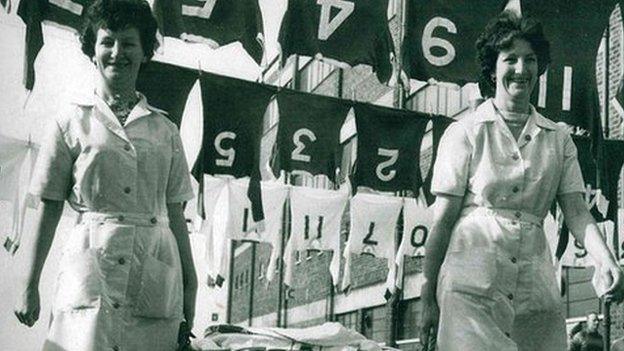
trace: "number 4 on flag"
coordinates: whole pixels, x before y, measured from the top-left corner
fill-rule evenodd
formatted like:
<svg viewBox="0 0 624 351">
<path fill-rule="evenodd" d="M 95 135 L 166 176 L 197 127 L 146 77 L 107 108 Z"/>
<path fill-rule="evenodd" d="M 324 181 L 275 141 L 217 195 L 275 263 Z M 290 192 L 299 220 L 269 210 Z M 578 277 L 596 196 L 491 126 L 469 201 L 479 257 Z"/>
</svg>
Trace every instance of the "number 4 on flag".
<svg viewBox="0 0 624 351">
<path fill-rule="evenodd" d="M 317 0 L 317 4 L 321 5 L 320 21 L 318 31 L 318 39 L 324 41 L 329 39 L 329 38 L 334 32 L 351 14 L 354 10 L 355 4 L 352 2 L 341 0 Z M 331 9 L 332 7 L 336 7 L 340 9 L 340 12 L 332 19 L 330 19 Z"/>
</svg>

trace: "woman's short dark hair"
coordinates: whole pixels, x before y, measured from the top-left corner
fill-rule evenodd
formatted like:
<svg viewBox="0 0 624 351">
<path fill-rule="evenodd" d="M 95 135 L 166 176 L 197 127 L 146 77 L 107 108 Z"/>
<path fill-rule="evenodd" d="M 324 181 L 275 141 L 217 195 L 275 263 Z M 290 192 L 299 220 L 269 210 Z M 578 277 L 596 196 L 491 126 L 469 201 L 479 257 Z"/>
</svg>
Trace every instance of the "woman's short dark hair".
<svg viewBox="0 0 624 351">
<path fill-rule="evenodd" d="M 515 39 L 522 39 L 527 41 L 537 56 L 538 71 L 538 75 L 544 74 L 550 62 L 550 44 L 544 35 L 541 23 L 531 18 L 521 17 L 510 11 L 503 11 L 496 17 L 491 20 L 480 35 L 476 42 L 477 58 L 480 67 L 479 80 L 479 85 L 481 92 L 484 97 L 493 97 L 495 90 L 495 84 L 492 80 L 492 75 L 496 69 L 496 64 L 499 53 L 503 50 L 509 49 L 512 45 Z"/>
<path fill-rule="evenodd" d="M 156 38 L 157 23 L 151 12 L 149 4 L 144 0 L 96 0 L 88 9 L 85 16 L 83 24 L 83 30 L 80 39 L 82 52 L 91 59 L 95 53 L 95 44 L 98 30 L 103 28 L 115 31 L 122 30 L 133 27 L 138 30 L 143 50 L 147 60 L 151 59 L 158 46 L 158 42 Z"/>
</svg>

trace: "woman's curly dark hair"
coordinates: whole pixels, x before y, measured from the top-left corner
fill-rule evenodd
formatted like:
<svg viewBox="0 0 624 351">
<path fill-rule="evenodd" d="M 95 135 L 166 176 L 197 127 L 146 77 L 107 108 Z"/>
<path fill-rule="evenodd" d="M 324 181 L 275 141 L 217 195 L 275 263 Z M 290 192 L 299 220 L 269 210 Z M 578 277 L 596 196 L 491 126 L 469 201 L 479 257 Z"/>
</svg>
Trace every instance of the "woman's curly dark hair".
<svg viewBox="0 0 624 351">
<path fill-rule="evenodd" d="M 113 31 L 122 30 L 132 27 L 138 30 L 143 50 L 147 60 L 151 59 L 158 46 L 158 42 L 156 37 L 157 23 L 152 14 L 149 4 L 144 0 L 96 0 L 88 9 L 85 15 L 82 32 L 80 38 L 82 52 L 91 59 L 95 53 L 95 44 L 98 30 L 103 28 L 108 29 Z"/>
<path fill-rule="evenodd" d="M 481 93 L 484 97 L 492 97 L 495 92 L 495 84 L 491 78 L 496 69 L 496 63 L 500 51 L 508 49 L 512 46 L 514 39 L 522 39 L 527 41 L 536 54 L 538 66 L 538 76 L 543 74 L 550 63 L 550 44 L 544 35 L 541 23 L 531 18 L 521 17 L 510 11 L 503 11 L 489 22 L 478 38 L 475 44 L 477 52 L 477 60 L 480 67 L 479 80 L 479 86 Z"/>
</svg>

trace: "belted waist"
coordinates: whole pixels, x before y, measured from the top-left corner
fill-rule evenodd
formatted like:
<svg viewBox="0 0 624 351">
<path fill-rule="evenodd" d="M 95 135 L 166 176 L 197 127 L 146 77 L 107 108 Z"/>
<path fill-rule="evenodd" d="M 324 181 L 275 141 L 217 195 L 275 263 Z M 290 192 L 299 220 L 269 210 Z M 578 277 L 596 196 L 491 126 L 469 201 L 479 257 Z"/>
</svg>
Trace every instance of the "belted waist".
<svg viewBox="0 0 624 351">
<path fill-rule="evenodd" d="M 539 217 L 524 211 L 508 209 L 501 209 L 481 207 L 476 207 L 467 207 L 462 210 L 461 215 L 463 217 L 470 215 L 495 216 L 503 217 L 512 220 L 531 223 L 541 227 L 543 226 L 543 218 L 539 218 Z"/>
<path fill-rule="evenodd" d="M 124 224 L 141 226 L 145 226 L 168 225 L 169 221 L 168 216 L 164 215 L 157 215 L 137 213 L 117 212 L 109 212 L 105 213 L 99 212 L 79 212 L 78 216 L 77 223 L 92 222 L 98 222 L 102 223 L 107 222 L 119 224 Z"/>
</svg>

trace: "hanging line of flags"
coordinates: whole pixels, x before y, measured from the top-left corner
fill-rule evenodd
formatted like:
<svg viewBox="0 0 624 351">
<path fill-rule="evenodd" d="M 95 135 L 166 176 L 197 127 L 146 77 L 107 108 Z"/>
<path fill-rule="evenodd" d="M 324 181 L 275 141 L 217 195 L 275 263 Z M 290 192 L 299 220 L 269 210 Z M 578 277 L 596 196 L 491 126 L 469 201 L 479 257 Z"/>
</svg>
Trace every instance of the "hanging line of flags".
<svg viewBox="0 0 624 351">
<path fill-rule="evenodd" d="M 547 38 L 551 41 L 552 64 L 540 78 L 531 100 L 538 110 L 549 118 L 583 128 L 592 134 L 596 158 L 602 158 L 600 117 L 595 72 L 597 52 L 611 13 L 619 0 L 559 0 L 555 1 L 521 0 L 520 13 L 541 20 Z M 289 0 L 286 12 L 282 20 L 278 40 L 281 47 L 283 62 L 292 54 L 320 57 L 335 64 L 339 62 L 349 65 L 364 64 L 371 66 L 381 82 L 388 82 L 392 72 L 394 46 L 387 17 L 388 0 Z M 425 81 L 431 79 L 462 84 L 476 81 L 479 68 L 475 61 L 474 42 L 489 19 L 509 5 L 506 0 L 490 0 L 474 3 L 440 0 L 406 0 L 406 31 L 400 41 L 402 50 L 402 69 L 412 78 Z M 161 34 L 190 41 L 207 43 L 214 47 L 238 41 L 259 64 L 264 56 L 262 15 L 257 0 L 155 0 L 152 4 Z M 24 82 L 27 89 L 34 87 L 34 61 L 43 44 L 42 21 L 79 32 L 84 12 L 94 0 L 34 0 L 20 1 L 17 12 L 26 25 L 26 41 Z M 3 7 L 8 8 L 11 2 L 4 0 Z M 168 80 L 172 82 L 177 81 L 177 75 Z"/>
<path fill-rule="evenodd" d="M 222 255 L 215 254 L 224 250 L 226 241 L 213 228 L 215 210 L 225 191 L 229 206 L 227 223 L 224 235 L 232 240 L 270 243 L 273 248 L 267 269 L 267 278 L 271 281 L 280 257 L 281 229 L 285 201 L 290 200 L 291 235 L 285 250 L 285 281 L 287 285 L 292 276 L 292 258 L 294 252 L 308 248 L 318 250 L 330 250 L 335 252 L 329 267 L 335 285 L 337 285 L 340 259 L 340 226 L 347 201 L 372 201 L 383 205 L 388 201 L 395 203 L 398 212 L 403 208 L 403 199 L 371 194 L 366 194 L 350 200 L 351 185 L 345 185 L 339 190 L 316 189 L 286 185 L 277 181 L 259 181 L 262 216 L 256 216 L 253 199 L 249 194 L 254 178 L 252 174 L 260 169 L 259 153 L 274 150 L 277 154 L 272 165 L 274 174 L 285 172 L 292 174 L 323 175 L 335 182 L 341 158 L 340 131 L 349 113 L 354 113 L 358 135 L 356 164 L 352 182 L 355 187 L 364 187 L 377 191 L 409 190 L 416 194 L 423 183 L 418 156 L 426 126 L 431 121 L 442 120 L 446 123 L 432 123 L 436 136 L 443 133 L 437 129 L 446 127 L 453 119 L 300 92 L 204 73 L 199 76 L 204 112 L 204 132 L 199 156 L 193 168 L 193 174 L 200 184 L 198 210 L 201 214 L 199 228 L 207 237 L 209 257 L 206 257 L 212 280 L 220 285 L 228 278 Z M 360 223 L 351 230 L 352 242 L 344 253 L 345 257 L 363 250 L 379 257 L 386 258 L 390 268 L 395 266 L 394 216 L 386 216 L 384 211 L 374 211 L 374 215 L 351 211 L 355 224 Z M 274 95 L 278 117 L 275 147 L 260 147 L 262 132 L 268 128 L 262 125 Z M 379 134 L 384 120 L 393 120 L 392 127 Z M 349 287 L 348 276 L 342 283 Z M 379 215 L 382 222 L 373 220 Z M 388 284 L 394 285 L 394 281 L 389 279 Z"/>
<path fill-rule="evenodd" d="M 560 121 L 591 131 L 593 122 L 599 117 L 595 71 L 596 54 L 610 15 L 619 0 L 562 0 L 546 2 L 535 0 L 522 0 L 520 9 L 523 14 L 540 20 L 547 38 L 551 41 L 552 64 L 540 79 L 534 92 L 533 102 L 539 111 L 553 120 Z M 293 54 L 321 57 L 334 63 L 341 62 L 349 65 L 366 64 L 372 67 L 381 82 L 387 82 L 391 75 L 394 46 L 387 17 L 388 0 L 290 0 L 281 24 L 278 40 L 281 47 L 283 61 Z M 506 0 L 491 0 L 475 2 L 407 0 L 406 31 L 401 41 L 403 68 L 411 78 L 426 81 L 430 79 L 461 84 L 476 81 L 479 68 L 476 62 L 475 41 L 489 19 L 505 8 Z M 213 47 L 239 41 L 255 61 L 260 63 L 263 56 L 263 35 L 262 16 L 257 0 L 154 0 L 153 9 L 163 35 L 180 38 L 190 41 L 208 43 Z M 17 12 L 26 25 L 25 86 L 31 90 L 34 84 L 34 61 L 43 44 L 41 23 L 45 21 L 75 31 L 80 31 L 83 13 L 93 0 L 36 0 L 20 2 Z"/>
</svg>

